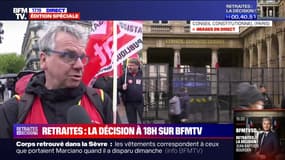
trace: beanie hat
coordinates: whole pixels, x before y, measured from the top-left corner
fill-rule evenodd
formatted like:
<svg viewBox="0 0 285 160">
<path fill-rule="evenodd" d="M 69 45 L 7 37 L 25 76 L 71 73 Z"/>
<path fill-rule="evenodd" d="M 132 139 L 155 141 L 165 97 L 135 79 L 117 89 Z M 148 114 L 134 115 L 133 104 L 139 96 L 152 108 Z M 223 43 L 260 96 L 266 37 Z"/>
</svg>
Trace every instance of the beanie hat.
<svg viewBox="0 0 285 160">
<path fill-rule="evenodd" d="M 258 89 L 254 86 L 250 84 L 247 82 L 243 82 L 238 85 L 237 93 L 239 101 L 239 105 L 242 106 L 248 106 L 249 104 L 253 104 L 258 101 L 263 101 L 264 99 L 262 95 Z"/>
<path fill-rule="evenodd" d="M 138 59 L 132 58 L 130 59 L 129 59 L 128 63 L 132 63 L 137 65 L 140 66 L 140 63 Z"/>
</svg>

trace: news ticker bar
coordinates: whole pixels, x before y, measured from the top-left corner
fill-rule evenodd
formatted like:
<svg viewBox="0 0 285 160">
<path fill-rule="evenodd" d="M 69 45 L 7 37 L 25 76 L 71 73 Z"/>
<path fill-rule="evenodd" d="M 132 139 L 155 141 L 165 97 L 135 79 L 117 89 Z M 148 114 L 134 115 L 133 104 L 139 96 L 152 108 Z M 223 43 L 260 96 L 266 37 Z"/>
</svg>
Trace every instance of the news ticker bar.
<svg viewBox="0 0 285 160">
<path fill-rule="evenodd" d="M 190 20 L 188 19 L 199 20 L 204 19 L 211 20 L 215 19 L 219 20 L 223 20 L 227 19 L 232 20 L 253 20 L 257 18 L 256 0 L 221 0 L 215 1 L 211 0 L 195 1 L 185 1 L 167 0 L 162 3 L 159 1 L 143 1 L 139 0 L 127 1 L 118 0 L 111 3 L 107 1 L 79 1 L 81 2 L 74 1 L 67 3 L 63 1 L 56 1 L 56 3 L 52 3 L 43 1 L 36 3 L 32 0 L 19 4 L 18 1 L 13 0 L 2 2 L 0 11 L 1 19 L 6 20 L 28 20 L 30 13 L 35 13 L 39 19 L 41 17 L 49 19 L 38 13 L 48 13 L 52 15 L 51 13 L 80 13 L 80 20 L 116 20 L 120 19 L 139 20 L 175 20 L 180 19 Z M 66 16 L 62 16 L 61 19 L 64 20 Z M 73 18 L 75 16 L 69 16 L 69 19 Z"/>
<path fill-rule="evenodd" d="M 59 159 L 109 159 L 124 160 L 128 159 L 137 160 L 153 159 L 158 160 L 171 160 L 176 159 L 183 160 L 187 160 L 191 159 L 200 160 L 216 159 L 225 159 L 229 160 L 233 159 L 234 153 L 233 139 L 215 139 L 211 140 L 207 139 L 15 139 L 17 140 L 1 141 L 0 150 L 6 155 L 12 155 L 19 159 L 31 159 L 31 157 L 35 157 L 37 159 Z"/>
<path fill-rule="evenodd" d="M 130 124 L 110 124 L 106 125 L 86 124 L 48 124 L 44 125 L 40 124 L 15 124 L 14 127 L 14 138 L 18 139 L 33 138 L 31 139 L 46 138 L 56 139 L 65 138 L 108 138 L 127 139 L 131 138 L 138 139 L 143 139 L 156 138 L 167 139 L 171 138 L 176 139 L 186 138 L 189 139 L 193 138 L 197 139 L 201 138 L 206 139 L 233 139 L 234 132 L 233 128 L 233 124 L 186 124 L 182 125 L 160 124 L 140 124 L 136 125 Z M 223 130 L 223 132 L 219 131 Z"/>
</svg>

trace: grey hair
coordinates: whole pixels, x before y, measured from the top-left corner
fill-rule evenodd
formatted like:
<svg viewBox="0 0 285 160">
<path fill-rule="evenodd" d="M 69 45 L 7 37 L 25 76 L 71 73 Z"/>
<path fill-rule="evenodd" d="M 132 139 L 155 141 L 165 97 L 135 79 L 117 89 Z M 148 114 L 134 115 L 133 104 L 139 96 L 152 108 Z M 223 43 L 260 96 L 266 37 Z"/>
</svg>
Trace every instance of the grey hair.
<svg viewBox="0 0 285 160">
<path fill-rule="evenodd" d="M 265 121 L 269 121 L 271 125 L 272 120 L 270 119 L 272 118 L 267 117 L 263 117 L 265 118 L 262 118 L 262 123 Z"/>
<path fill-rule="evenodd" d="M 83 33 L 78 30 L 78 29 L 73 26 L 69 25 L 59 25 L 54 27 L 53 27 L 49 29 L 39 41 L 39 49 L 42 51 L 44 51 L 48 49 L 54 49 L 55 45 L 55 42 L 56 34 L 60 32 L 64 32 L 69 34 L 75 37 L 76 39 L 81 40 L 82 40 L 84 44 L 85 40 Z"/>
</svg>

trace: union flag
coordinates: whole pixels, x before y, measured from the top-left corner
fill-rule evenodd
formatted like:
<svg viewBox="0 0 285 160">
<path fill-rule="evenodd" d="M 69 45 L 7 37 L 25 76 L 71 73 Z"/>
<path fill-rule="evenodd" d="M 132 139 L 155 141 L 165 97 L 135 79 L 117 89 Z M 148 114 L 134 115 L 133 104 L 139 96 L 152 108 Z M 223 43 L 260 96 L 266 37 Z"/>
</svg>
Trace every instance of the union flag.
<svg viewBox="0 0 285 160">
<path fill-rule="evenodd" d="M 117 54 L 115 55 L 112 48 L 113 44 L 113 21 L 92 21 L 92 30 L 87 44 L 86 51 L 87 56 L 89 56 L 89 63 L 85 66 L 84 71 L 83 78 L 83 82 L 89 86 L 93 78 L 98 78 L 105 75 L 112 75 L 113 68 L 112 57 L 116 56 L 118 67 L 118 77 L 122 75 L 123 71 L 122 70 L 122 64 L 124 60 L 136 53 L 142 49 L 142 23 L 138 21 L 117 21 Z"/>
</svg>

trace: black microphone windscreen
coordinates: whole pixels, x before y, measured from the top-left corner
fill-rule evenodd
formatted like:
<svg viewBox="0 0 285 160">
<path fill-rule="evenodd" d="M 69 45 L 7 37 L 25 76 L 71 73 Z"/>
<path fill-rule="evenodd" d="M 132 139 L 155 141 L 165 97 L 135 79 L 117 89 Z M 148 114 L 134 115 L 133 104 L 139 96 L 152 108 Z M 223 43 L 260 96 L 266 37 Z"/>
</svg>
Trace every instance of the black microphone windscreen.
<svg viewBox="0 0 285 160">
<path fill-rule="evenodd" d="M 91 120 L 89 116 L 85 110 L 82 106 L 75 105 L 70 108 L 69 109 L 67 113 L 67 123 L 75 124 L 86 123 L 91 123 Z"/>
</svg>

